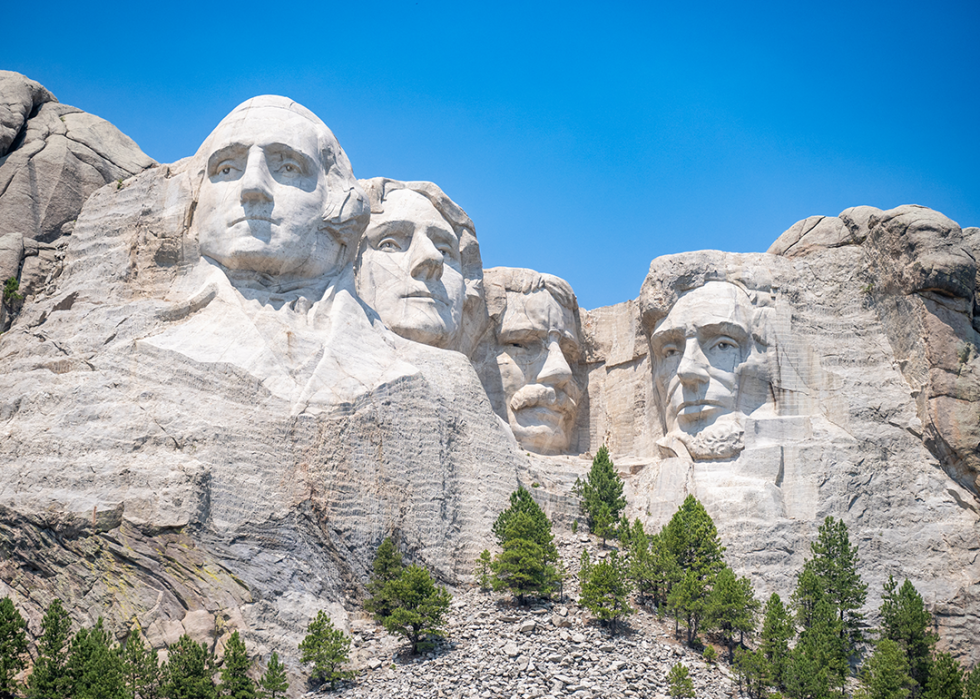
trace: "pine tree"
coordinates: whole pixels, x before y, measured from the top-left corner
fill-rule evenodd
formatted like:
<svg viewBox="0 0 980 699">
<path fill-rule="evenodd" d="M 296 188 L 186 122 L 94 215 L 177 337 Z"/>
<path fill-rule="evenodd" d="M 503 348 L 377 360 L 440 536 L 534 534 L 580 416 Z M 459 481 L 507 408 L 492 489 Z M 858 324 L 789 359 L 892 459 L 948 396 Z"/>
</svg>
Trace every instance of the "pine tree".
<svg viewBox="0 0 980 699">
<path fill-rule="evenodd" d="M 966 677 L 964 681 L 964 699 L 980 699 L 980 665 L 978 663 Z"/>
<path fill-rule="evenodd" d="M 604 547 L 606 538 L 614 536 L 620 513 L 625 507 L 626 501 L 622 494 L 624 485 L 610 458 L 606 446 L 601 446 L 594 457 L 592 466 L 584 482 L 577 478 L 573 490 L 581 499 L 581 507 L 586 516 L 590 530 L 601 538 Z"/>
<path fill-rule="evenodd" d="M 474 573 L 481 591 L 486 592 L 492 590 L 492 559 L 489 550 L 484 549 L 477 560 Z"/>
<path fill-rule="evenodd" d="M 695 695 L 693 683 L 689 675 L 688 668 L 680 662 L 671 667 L 668 673 L 667 678 L 669 685 L 669 691 L 671 699 L 693 699 Z"/>
<path fill-rule="evenodd" d="M 37 658 L 27 684 L 27 699 L 60 699 L 69 694 L 70 686 L 65 667 L 71 621 L 60 600 L 56 598 L 48 607 L 42 621 L 42 634 L 37 643 Z"/>
<path fill-rule="evenodd" d="M 545 597 L 551 594 L 560 584 L 559 575 L 555 565 L 559 557 L 553 542 L 550 521 L 525 489 L 519 488 L 510 498 L 511 506 L 499 515 L 493 526 L 493 531 L 501 545 L 502 551 L 496 556 L 492 565 L 494 589 L 509 589 L 516 597 L 520 604 L 524 604 L 529 596 L 534 595 Z"/>
<path fill-rule="evenodd" d="M 260 684 L 263 690 L 263 699 L 279 699 L 286 696 L 289 686 L 285 666 L 280 662 L 278 654 L 274 651 L 271 656 L 265 673 L 260 680 Z"/>
<path fill-rule="evenodd" d="M 693 495 L 689 495 L 662 532 L 667 548 L 673 556 L 681 570 L 693 570 L 701 577 L 714 577 L 723 565 L 723 554 L 726 548 L 721 546 L 715 525 L 701 503 Z"/>
<path fill-rule="evenodd" d="M 812 599 L 812 605 L 808 612 L 809 625 L 803 629 L 786 665 L 785 684 L 788 696 L 801 699 L 821 699 L 832 696 L 832 688 L 843 687 L 849 668 L 845 644 L 841 632 L 841 625 L 834 606 L 821 593 Z"/>
<path fill-rule="evenodd" d="M 184 635 L 168 647 L 168 658 L 162 670 L 162 695 L 168 699 L 216 699 L 217 689 L 214 682 L 215 663 L 213 654 L 204 643 L 195 643 L 188 635 Z"/>
<path fill-rule="evenodd" d="M 725 644 L 729 651 L 729 663 L 734 662 L 734 651 L 737 633 L 740 644 L 746 634 L 751 635 L 755 629 L 755 619 L 759 606 L 754 594 L 750 580 L 745 577 L 737 578 L 731 569 L 725 565 L 716 577 L 711 591 L 708 596 L 705 608 L 705 626 L 719 631 Z"/>
<path fill-rule="evenodd" d="M 899 589 L 893 577 L 889 576 L 888 580 L 884 585 L 884 592 L 880 609 L 881 622 L 880 637 L 896 641 L 905 655 L 910 674 L 917 684 L 913 691 L 914 695 L 920 695 L 926 685 L 932 660 L 932 653 L 938 638 L 930 629 L 932 622 L 931 616 L 925 608 L 922 598 L 907 578 Z"/>
<path fill-rule="evenodd" d="M 397 603 L 391 615 L 384 620 L 383 625 L 389 633 L 403 635 L 410 641 L 413 653 L 417 654 L 422 650 L 431 646 L 431 638 L 443 636 L 444 615 L 449 609 L 451 597 L 445 587 L 437 586 L 427 569 L 413 564 L 407 568 L 398 579 L 390 583 L 393 598 Z"/>
<path fill-rule="evenodd" d="M 331 691 L 336 687 L 336 681 L 353 677 L 354 672 L 341 670 L 342 665 L 349 661 L 350 638 L 341 629 L 336 629 L 326 612 L 321 610 L 307 628 L 307 635 L 299 645 L 301 652 L 301 663 L 313 663 L 311 678 L 316 682 L 329 682 Z"/>
<path fill-rule="evenodd" d="M 134 629 L 130 634 L 120 655 L 123 661 L 125 686 L 127 697 L 135 699 L 158 699 L 160 692 L 161 675 L 158 656 L 156 650 L 149 649 L 144 642 L 138 630 Z"/>
<path fill-rule="evenodd" d="M 124 664 L 109 633 L 104 627 L 103 620 L 99 618 L 96 625 L 90 629 L 81 628 L 71 640 L 65 668 L 70 689 L 69 695 L 76 699 L 124 699 L 126 695 L 125 688 Z"/>
<path fill-rule="evenodd" d="M 853 656 L 863 641 L 862 624 L 864 616 L 858 611 L 865 603 L 867 586 L 862 582 L 857 571 L 858 561 L 857 546 L 850 546 L 847 527 L 842 520 L 827 517 L 819 529 L 817 540 L 811 544 L 812 558 L 804 564 L 819 580 L 827 600 L 836 611 L 841 625 L 840 631 L 848 656 Z"/>
<path fill-rule="evenodd" d="M 683 617 L 687 628 L 687 641 L 690 645 L 697 636 L 706 607 L 708 594 L 718 573 L 724 567 L 723 556 L 724 548 L 720 543 L 715 526 L 703 506 L 690 494 L 661 533 L 666 548 L 677 567 L 677 580 L 671 586 L 667 598 L 667 606 L 675 615 L 675 624 Z"/>
<path fill-rule="evenodd" d="M 380 624 L 391 612 L 393 607 L 385 592 L 387 584 L 398 578 L 404 569 L 401 555 L 392 539 L 388 536 L 381 544 L 377 550 L 373 566 L 373 574 L 367 588 L 371 596 L 364 601 L 365 610 L 373 614 L 376 621 Z"/>
<path fill-rule="evenodd" d="M 878 641 L 872 654 L 864 664 L 861 674 L 861 687 L 854 695 L 854 699 L 907 699 L 916 684 L 908 672 L 908 664 L 904 653 L 897 642 L 887 638 L 883 638 Z"/>
<path fill-rule="evenodd" d="M 580 572 L 580 595 L 579 604 L 590 610 L 604 624 L 609 625 L 611 632 L 615 635 L 618 619 L 634 612 L 627 602 L 632 587 L 628 577 L 626 565 L 613 551 L 607 560 L 601 560 L 592 565 L 588 558 L 587 550 L 583 550 L 583 566 Z"/>
<path fill-rule="evenodd" d="M 230 637 L 226 646 L 223 666 L 220 672 L 221 682 L 219 690 L 219 696 L 235 699 L 256 699 L 256 690 L 255 683 L 248 675 L 251 665 L 244 642 L 240 638 L 239 632 L 235 631 Z"/>
<path fill-rule="evenodd" d="M 0 698 L 12 697 L 16 688 L 15 676 L 26 666 L 25 656 L 28 648 L 26 633 L 26 622 L 20 614 L 9 597 L 0 599 Z"/>
<path fill-rule="evenodd" d="M 957 661 L 948 652 L 938 652 L 931 666 L 923 697 L 925 699 L 962 699 L 964 690 L 963 681 L 963 670 Z"/>
<path fill-rule="evenodd" d="M 771 667 L 760 650 L 750 651 L 739 647 L 735 652 L 733 665 L 740 688 L 744 688 L 746 694 L 752 699 L 765 699 L 769 696 L 767 689 L 774 684 L 770 673 Z"/>
<path fill-rule="evenodd" d="M 795 635 L 795 624 L 790 614 L 777 593 L 773 593 L 767 602 L 765 608 L 759 650 L 768 667 L 767 673 L 771 680 L 773 686 L 781 690 L 786 689 L 784 680 L 786 664 L 790 654 L 789 644 Z"/>
</svg>

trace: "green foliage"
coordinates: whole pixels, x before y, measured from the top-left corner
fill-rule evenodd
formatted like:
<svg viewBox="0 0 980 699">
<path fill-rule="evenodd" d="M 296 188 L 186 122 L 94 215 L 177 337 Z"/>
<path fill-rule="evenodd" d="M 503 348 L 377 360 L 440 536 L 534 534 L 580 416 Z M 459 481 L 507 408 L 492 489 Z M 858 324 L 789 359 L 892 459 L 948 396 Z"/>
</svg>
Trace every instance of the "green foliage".
<svg viewBox="0 0 980 699">
<path fill-rule="evenodd" d="M 9 597 L 0 599 L 0 697 L 13 695 L 16 687 L 15 676 L 24 669 L 26 662 L 25 657 L 28 647 L 26 632 L 26 622 L 20 614 Z"/>
<path fill-rule="evenodd" d="M 572 491 L 581 498 L 581 505 L 591 531 L 602 538 L 604 546 L 606 538 L 614 537 L 620 513 L 626 506 L 626 501 L 622 494 L 624 485 L 610 458 L 606 446 L 601 446 L 593 460 L 592 466 L 584 482 L 577 478 Z"/>
<path fill-rule="evenodd" d="M 537 533 L 536 540 L 542 541 L 546 538 L 550 543 L 551 539 L 551 523 L 528 491 L 520 486 L 517 490 L 510 495 L 510 506 L 499 514 L 492 527 L 492 531 L 501 547 L 508 538 L 507 531 L 511 524 L 511 520 L 521 514 L 529 515 L 533 524 L 533 530 Z"/>
<path fill-rule="evenodd" d="M 702 655 L 705 662 L 709 664 L 713 664 L 717 662 L 717 653 L 712 645 L 706 645 Z"/>
<path fill-rule="evenodd" d="M 195 643 L 188 635 L 184 635 L 168 647 L 168 659 L 162 670 L 162 695 L 168 699 L 216 699 L 217 689 L 214 682 L 215 664 L 214 656 L 204 643 Z"/>
<path fill-rule="evenodd" d="M 493 526 L 493 531 L 501 545 L 502 550 L 492 564 L 494 589 L 509 589 L 523 605 L 529 595 L 546 597 L 556 590 L 561 581 L 556 565 L 559 557 L 553 542 L 550 521 L 525 489 L 519 488 L 510 498 L 511 506 L 499 515 Z"/>
<path fill-rule="evenodd" d="M 965 677 L 964 684 L 964 699 L 980 699 L 980 665 L 976 665 L 969 674 Z"/>
<path fill-rule="evenodd" d="M 410 642 L 414 654 L 432 646 L 430 638 L 445 635 L 440 627 L 445 626 L 444 615 L 450 606 L 451 596 L 443 586 L 437 586 L 426 569 L 415 564 L 405 569 L 400 577 L 389 584 L 391 598 L 395 601 L 395 607 L 391 615 L 382 622 L 388 633 L 404 635 Z"/>
<path fill-rule="evenodd" d="M 918 694 L 926 685 L 932 660 L 932 653 L 938 637 L 930 630 L 932 619 L 924 604 L 922 598 L 909 580 L 905 580 L 900 589 L 891 575 L 884 585 L 884 592 L 880 609 L 881 622 L 880 637 L 896 642 L 904 653 L 910 675 L 918 685 L 918 691 L 912 693 Z"/>
<path fill-rule="evenodd" d="M 365 601 L 364 606 L 367 611 L 373 614 L 374 618 L 378 623 L 382 623 L 384 618 L 390 615 L 393 609 L 392 601 L 387 597 L 386 589 L 388 584 L 399 577 L 404 569 L 401 555 L 390 536 L 384 540 L 377 550 L 373 566 L 373 575 L 367 586 L 368 591 L 371 596 Z"/>
<path fill-rule="evenodd" d="M 908 672 L 909 666 L 904 652 L 897 642 L 888 638 L 882 638 L 877 643 L 874 651 L 864 664 L 861 674 L 861 687 L 854 695 L 855 699 L 907 699 L 916 683 Z"/>
<path fill-rule="evenodd" d="M 770 665 L 760 650 L 750 651 L 740 648 L 735 651 L 734 669 L 739 685 L 751 699 L 765 699 L 768 695 L 767 688 L 773 684 Z"/>
<path fill-rule="evenodd" d="M 335 688 L 337 680 L 353 677 L 353 672 L 341 670 L 343 664 L 349 662 L 350 639 L 341 629 L 336 629 L 325 611 L 321 610 L 307 628 L 307 635 L 299 645 L 302 663 L 312 663 L 313 667 L 311 677 L 314 682 L 329 682 L 331 691 Z"/>
<path fill-rule="evenodd" d="M 256 699 L 257 695 L 255 683 L 248 675 L 251 665 L 244 642 L 240 637 L 239 632 L 235 631 L 230 637 L 225 649 L 225 654 L 220 674 L 221 680 L 219 696 L 235 699 Z"/>
<path fill-rule="evenodd" d="M 765 605 L 759 650 L 767 666 L 766 671 L 771 684 L 781 690 L 786 688 L 784 680 L 787 660 L 790 656 L 789 644 L 795 635 L 795 625 L 792 617 L 777 593 L 773 593 Z"/>
<path fill-rule="evenodd" d="M 592 565 L 588 558 L 587 550 L 583 550 L 583 565 L 580 571 L 580 595 L 579 604 L 590 610 L 604 624 L 609 626 L 612 633 L 615 635 L 618 619 L 634 612 L 627 602 L 632 588 L 629 578 L 626 564 L 617 556 L 616 552 L 612 552 L 607 560 L 601 560 Z"/>
<path fill-rule="evenodd" d="M 948 652 L 938 652 L 931 667 L 923 696 L 924 699 L 962 699 L 964 690 L 963 670 L 957 661 Z"/>
<path fill-rule="evenodd" d="M 81 628 L 71 640 L 66 665 L 66 672 L 70 689 L 69 695 L 76 699 L 122 699 L 126 696 L 125 687 L 124 664 L 109 633 L 104 627 L 102 618 L 90 629 Z"/>
<path fill-rule="evenodd" d="M 148 649 L 138 631 L 133 630 L 130 634 L 124 647 L 121 651 L 121 656 L 124 666 L 124 677 L 126 692 L 126 696 L 138 699 L 157 699 L 160 695 L 161 675 L 157 651 Z"/>
<path fill-rule="evenodd" d="M 484 549 L 477 560 L 474 574 L 477 579 L 480 589 L 485 592 L 492 589 L 492 559 L 489 550 Z"/>
<path fill-rule="evenodd" d="M 809 626 L 803 629 L 786 665 L 784 680 L 788 696 L 801 699 L 822 699 L 832 695 L 832 688 L 843 687 L 849 668 L 845 643 L 842 637 L 840 624 L 835 609 L 823 594 L 818 594 L 813 601 L 809 613 Z"/>
<path fill-rule="evenodd" d="M 19 286 L 19 282 L 16 277 L 11 276 L 4 281 L 3 292 L 3 302 L 9 306 L 14 304 L 19 301 L 23 300 L 24 297 L 18 293 Z"/>
<path fill-rule="evenodd" d="M 69 693 L 70 688 L 69 679 L 66 672 L 67 648 L 71 621 L 60 600 L 55 599 L 48 607 L 42 621 L 42 634 L 37 643 L 37 658 L 27 684 L 27 699 L 61 699 Z"/>
<path fill-rule="evenodd" d="M 576 535 L 578 528 L 578 520 L 576 519 L 577 520 L 573 520 L 571 528 L 572 533 Z"/>
<path fill-rule="evenodd" d="M 667 678 L 669 685 L 669 694 L 672 699 L 693 699 L 695 696 L 693 683 L 689 674 L 688 668 L 681 663 L 677 663 L 671 667 L 668 673 Z"/>
<path fill-rule="evenodd" d="M 862 582 L 857 571 L 858 563 L 857 546 L 850 546 L 847 528 L 843 521 L 828 516 L 818 530 L 818 538 L 811 545 L 812 558 L 804 563 L 804 568 L 815 575 L 828 602 L 836 612 L 840 626 L 840 632 L 848 656 L 855 654 L 859 645 L 863 642 L 862 624 L 864 616 L 858 611 L 865 603 L 867 586 Z"/>
<path fill-rule="evenodd" d="M 718 630 L 723 642 L 729 651 L 729 663 L 734 662 L 734 650 L 737 635 L 741 643 L 744 636 L 753 634 L 755 630 L 755 618 L 759 608 L 759 602 L 755 599 L 751 582 L 747 577 L 737 578 L 731 569 L 725 565 L 716 577 L 711 591 L 708 596 L 704 611 L 705 617 L 704 622 L 706 627 Z"/>
<path fill-rule="evenodd" d="M 286 696 L 289 688 L 285 667 L 280 661 L 277 652 L 273 651 L 265 673 L 260 680 L 260 684 L 263 690 L 263 699 L 279 699 Z"/>
<path fill-rule="evenodd" d="M 690 645 L 697 636 L 705 612 L 708 594 L 718 573 L 724 567 L 723 556 L 724 548 L 720 543 L 715 526 L 703 506 L 690 494 L 659 535 L 663 540 L 662 564 L 672 567 L 678 577 L 671 585 L 666 601 L 676 620 L 684 619 L 687 630 L 687 641 Z"/>
</svg>

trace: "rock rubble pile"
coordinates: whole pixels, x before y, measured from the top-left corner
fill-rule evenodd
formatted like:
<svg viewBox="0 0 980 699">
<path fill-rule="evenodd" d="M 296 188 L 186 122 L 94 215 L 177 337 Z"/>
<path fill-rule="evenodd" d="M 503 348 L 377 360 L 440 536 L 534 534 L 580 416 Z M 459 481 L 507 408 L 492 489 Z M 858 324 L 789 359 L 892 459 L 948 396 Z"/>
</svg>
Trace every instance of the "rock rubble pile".
<svg viewBox="0 0 980 699">
<path fill-rule="evenodd" d="M 578 591 L 574 577 L 568 581 L 565 600 L 517 606 L 508 595 L 470 590 L 458 592 L 454 597 L 447 624 L 447 638 L 433 652 L 414 658 L 406 652 L 407 645 L 369 620 L 358 620 L 353 623 L 352 666 L 358 670 L 358 679 L 335 692 L 319 691 L 304 695 L 309 698 L 335 696 L 347 699 L 375 699 L 397 697 L 462 699 L 476 696 L 482 699 L 520 699 L 570 697 L 584 699 L 669 696 L 668 672 L 675 663 L 687 665 L 698 696 L 712 699 L 735 696 L 738 690 L 725 663 L 706 664 L 698 654 L 675 640 L 672 622 L 644 609 L 637 610 L 614 637 L 574 601 Z M 567 534 L 557 541 L 566 566 L 577 561 L 585 542 Z M 592 556 L 604 555 L 595 545 L 588 545 Z"/>
</svg>

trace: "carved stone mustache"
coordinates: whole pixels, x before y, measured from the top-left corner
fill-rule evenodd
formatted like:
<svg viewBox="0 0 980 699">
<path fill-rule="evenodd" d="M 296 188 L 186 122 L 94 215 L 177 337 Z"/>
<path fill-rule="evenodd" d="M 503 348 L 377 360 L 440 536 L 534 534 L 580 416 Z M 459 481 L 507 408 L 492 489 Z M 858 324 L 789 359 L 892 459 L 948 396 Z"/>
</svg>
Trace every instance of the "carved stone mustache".
<svg viewBox="0 0 980 699">
<path fill-rule="evenodd" d="M 561 413 L 572 413 L 576 407 L 576 401 L 567 392 L 542 384 L 529 384 L 518 390 L 510 400 L 510 407 L 515 412 L 528 408 L 537 407 L 545 407 Z"/>
</svg>

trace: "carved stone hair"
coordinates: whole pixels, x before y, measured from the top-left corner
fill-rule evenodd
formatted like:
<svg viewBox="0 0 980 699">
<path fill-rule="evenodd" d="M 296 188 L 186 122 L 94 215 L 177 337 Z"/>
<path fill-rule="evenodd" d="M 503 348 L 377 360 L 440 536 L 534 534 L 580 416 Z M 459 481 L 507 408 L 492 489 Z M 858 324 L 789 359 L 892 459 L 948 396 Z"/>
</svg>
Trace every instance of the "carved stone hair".
<svg viewBox="0 0 980 699">
<path fill-rule="evenodd" d="M 578 314 L 577 298 L 568 282 L 556 276 L 522 268 L 498 267 L 484 270 L 484 279 L 488 312 L 491 318 L 499 318 L 506 308 L 507 303 L 506 292 L 526 294 L 545 289 L 563 307 L 576 315 Z"/>
<path fill-rule="evenodd" d="M 332 132 L 319 118 L 308 109 L 288 98 L 274 95 L 264 95 L 249 99 L 236 107 L 224 118 L 206 139 L 193 157 L 192 170 L 196 175 L 193 201 L 198 201 L 201 184 L 207 175 L 207 166 L 215 134 L 225 122 L 241 117 L 243 112 L 254 109 L 281 109 L 308 120 L 316 132 L 319 158 L 326 180 L 322 230 L 329 232 L 350 250 L 367 225 L 370 215 L 367 199 L 353 174 L 349 159 Z"/>
<path fill-rule="evenodd" d="M 688 292 L 715 281 L 730 283 L 744 291 L 754 310 L 752 314 L 752 333 L 756 341 L 763 345 L 769 345 L 768 314 L 779 283 L 774 282 L 770 269 L 775 265 L 781 264 L 782 260 L 771 255 L 727 253 L 716 251 L 704 251 L 696 253 L 685 253 L 660 257 L 653 260 L 640 292 L 639 305 L 644 329 L 649 334 L 668 313 L 681 296 Z"/>
</svg>

